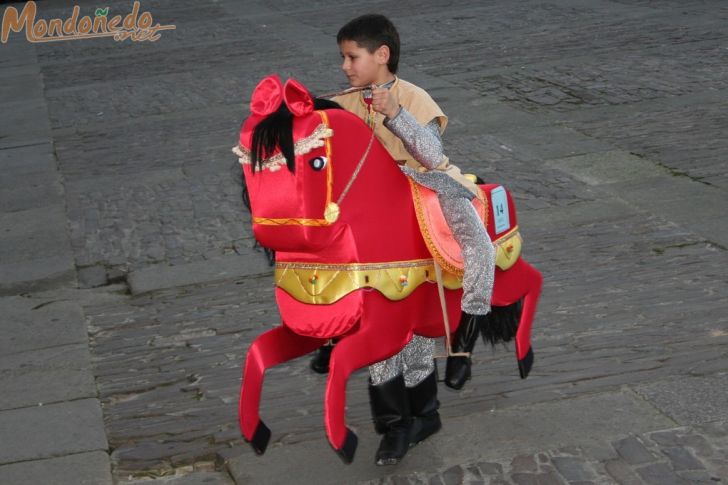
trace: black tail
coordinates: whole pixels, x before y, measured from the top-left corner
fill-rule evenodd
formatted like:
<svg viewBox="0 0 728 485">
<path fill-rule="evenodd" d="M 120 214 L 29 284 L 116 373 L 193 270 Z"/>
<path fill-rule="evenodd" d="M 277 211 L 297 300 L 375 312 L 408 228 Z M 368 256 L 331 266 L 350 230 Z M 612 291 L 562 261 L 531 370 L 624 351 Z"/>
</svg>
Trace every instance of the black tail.
<svg viewBox="0 0 728 485">
<path fill-rule="evenodd" d="M 522 299 L 508 306 L 493 306 L 490 313 L 486 316 L 481 328 L 481 332 L 484 342 L 488 344 L 494 345 L 501 342 L 510 342 L 516 335 L 522 311 Z"/>
</svg>

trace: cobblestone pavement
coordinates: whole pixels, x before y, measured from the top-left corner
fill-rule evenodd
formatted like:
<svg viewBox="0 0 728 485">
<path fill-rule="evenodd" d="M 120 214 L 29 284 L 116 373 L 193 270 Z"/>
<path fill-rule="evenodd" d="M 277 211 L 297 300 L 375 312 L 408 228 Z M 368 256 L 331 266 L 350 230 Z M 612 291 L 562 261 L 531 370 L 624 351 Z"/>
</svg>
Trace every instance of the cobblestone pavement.
<svg viewBox="0 0 728 485">
<path fill-rule="evenodd" d="M 630 436 L 614 442 L 598 451 L 596 458 L 594 450 L 585 450 L 579 447 L 571 447 L 532 454 L 520 455 L 505 463 L 485 461 L 455 466 L 435 473 L 418 473 L 406 476 L 395 476 L 367 483 L 386 484 L 435 484 L 442 485 L 468 483 L 513 484 L 520 485 L 577 483 L 582 484 L 611 483 L 636 484 L 717 483 L 727 474 L 728 450 L 725 445 L 726 429 L 724 423 L 713 423 L 696 428 L 683 427 Z"/>
<path fill-rule="evenodd" d="M 728 204 L 728 4 L 719 0 L 589 0 L 332 2 L 143 0 L 142 5 L 159 23 L 177 25 L 154 43 L 115 42 L 105 39 L 35 44 L 27 48 L 36 65 L 31 73 L 0 44 L 0 64 L 23 82 L 40 82 L 45 112 L 29 101 L 29 119 L 47 121 L 62 203 L 48 217 L 65 214 L 70 256 L 80 289 L 71 291 L 48 277 L 49 294 L 22 293 L 39 307 L 76 298 L 87 326 L 96 396 L 85 386 L 80 397 L 100 399 L 114 482 L 140 484 L 153 477 L 165 483 L 316 483 L 451 484 L 637 484 L 724 483 L 728 478 L 728 225 L 723 214 Z M 338 28 L 355 15 L 373 11 L 385 12 L 397 24 L 403 41 L 401 75 L 427 89 L 451 117 L 444 144 L 450 159 L 464 169 L 508 187 L 516 198 L 526 257 L 546 278 L 534 330 L 535 368 L 528 380 L 519 380 L 511 349 L 476 347 L 473 378 L 461 392 L 441 391 L 443 431 L 412 450 L 398 467 L 374 467 L 372 459 L 376 443 L 369 415 L 365 372 L 356 373 L 349 383 L 347 421 L 360 437 L 360 449 L 351 467 L 340 464 L 323 437 L 322 400 L 325 378 L 309 372 L 305 358 L 269 370 L 261 408 L 274 437 L 267 454 L 258 458 L 240 439 L 236 418 L 241 366 L 246 348 L 256 335 L 278 322 L 270 273 L 260 274 L 260 260 L 240 198 L 239 168 L 231 150 L 256 81 L 271 71 L 298 78 L 315 93 L 344 87 L 334 38 Z M 18 195 L 11 180 L 2 180 L 2 227 L 9 241 L 0 246 L 0 261 L 9 258 L 25 236 L 20 228 L 33 197 Z M 199 264 L 226 265 L 239 260 L 237 273 L 191 284 L 178 274 L 195 271 Z M 29 122 L 0 131 L 0 148 L 32 149 L 37 141 L 22 135 Z M 144 279 L 147 271 L 169 274 L 166 285 L 140 284 L 146 293 L 128 294 L 127 280 Z M 13 384 L 27 364 L 12 357 L 0 361 L 0 382 Z M 40 18 L 68 17 L 71 9 L 65 1 L 38 2 Z M 35 397 L 0 407 L 0 429 L 11 424 Z M 0 482 L 24 463 L 0 449 Z M 130 1 L 108 1 L 111 11 L 128 12 Z M 10 83 L 1 103 L 9 103 L 22 88 Z M 29 238 L 24 251 L 42 252 Z M 102 445 L 83 450 L 103 456 Z M 99 5 L 80 0 L 83 12 Z"/>
</svg>

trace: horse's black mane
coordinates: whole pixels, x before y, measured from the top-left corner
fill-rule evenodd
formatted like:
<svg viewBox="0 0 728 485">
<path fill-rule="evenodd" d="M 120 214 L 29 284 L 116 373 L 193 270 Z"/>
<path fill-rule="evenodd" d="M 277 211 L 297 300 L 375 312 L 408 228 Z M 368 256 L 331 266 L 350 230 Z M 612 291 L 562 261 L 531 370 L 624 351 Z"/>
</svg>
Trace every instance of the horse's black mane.
<svg viewBox="0 0 728 485">
<path fill-rule="evenodd" d="M 262 169 L 263 160 L 269 157 L 278 146 L 286 160 L 288 169 L 294 173 L 295 164 L 294 145 L 292 131 L 293 115 L 283 102 L 279 109 L 261 121 L 256 127 L 253 133 L 251 145 L 251 157 L 253 173 L 258 169 Z M 314 98 L 314 110 L 335 109 L 342 109 L 338 103 L 327 99 L 319 98 Z"/>
</svg>

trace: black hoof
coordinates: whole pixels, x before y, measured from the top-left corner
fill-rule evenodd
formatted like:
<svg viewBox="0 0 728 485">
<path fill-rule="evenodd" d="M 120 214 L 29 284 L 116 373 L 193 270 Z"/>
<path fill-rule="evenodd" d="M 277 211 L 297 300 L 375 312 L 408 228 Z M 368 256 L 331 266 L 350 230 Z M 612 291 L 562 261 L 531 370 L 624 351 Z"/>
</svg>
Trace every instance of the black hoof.
<svg viewBox="0 0 728 485">
<path fill-rule="evenodd" d="M 347 427 L 347 433 L 345 441 L 343 447 L 335 450 L 341 459 L 346 465 L 352 463 L 358 443 L 358 439 L 355 433 L 354 433 L 349 429 Z"/>
<path fill-rule="evenodd" d="M 271 436 L 271 432 L 269 428 L 261 421 L 259 421 L 252 439 L 248 441 L 256 453 L 256 454 L 260 455 L 264 454 L 268 444 Z"/>
<path fill-rule="evenodd" d="M 528 376 L 533 365 L 534 359 L 534 354 L 532 348 L 529 348 L 529 351 L 523 359 L 518 360 L 519 373 L 521 378 L 524 379 Z"/>
<path fill-rule="evenodd" d="M 462 356 L 452 356 L 447 358 L 446 369 L 445 383 L 447 387 L 457 390 L 462 389 L 465 384 L 471 377 L 471 362 L 470 358 Z"/>
</svg>

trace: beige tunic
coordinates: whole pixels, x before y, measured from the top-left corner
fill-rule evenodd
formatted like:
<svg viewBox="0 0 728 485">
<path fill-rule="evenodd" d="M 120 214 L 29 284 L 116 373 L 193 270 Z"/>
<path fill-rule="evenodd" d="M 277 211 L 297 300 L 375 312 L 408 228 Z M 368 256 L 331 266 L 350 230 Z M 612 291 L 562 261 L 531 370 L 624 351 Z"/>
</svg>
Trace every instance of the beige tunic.
<svg viewBox="0 0 728 485">
<path fill-rule="evenodd" d="M 373 122 L 375 134 L 395 160 L 421 172 L 429 170 L 416 161 L 412 155 L 408 153 L 400 139 L 383 125 L 384 115 L 372 111 L 373 120 L 369 119 L 370 113 L 368 107 L 363 98 L 363 91 L 335 97 L 332 99 L 347 110 L 355 114 L 367 123 Z M 390 90 L 401 106 L 411 113 L 418 123 L 424 126 L 434 119 L 438 122 L 441 135 L 447 126 L 448 119 L 437 104 L 426 91 L 413 84 L 401 79 L 396 78 Z M 459 168 L 449 162 L 448 158 L 443 155 L 442 163 L 434 170 L 443 171 L 475 195 L 479 195 L 479 191 L 476 185 L 462 174 Z"/>
</svg>

